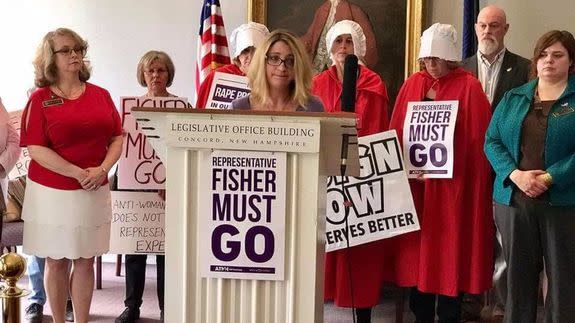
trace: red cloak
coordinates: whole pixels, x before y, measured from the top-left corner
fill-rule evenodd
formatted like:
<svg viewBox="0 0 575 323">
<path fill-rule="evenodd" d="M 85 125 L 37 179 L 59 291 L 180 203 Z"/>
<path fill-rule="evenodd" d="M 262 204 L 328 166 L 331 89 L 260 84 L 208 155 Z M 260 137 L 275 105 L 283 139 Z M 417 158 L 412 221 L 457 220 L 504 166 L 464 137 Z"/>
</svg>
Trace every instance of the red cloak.
<svg viewBox="0 0 575 323">
<path fill-rule="evenodd" d="M 219 72 L 224 73 L 236 75 L 245 76 L 245 75 L 236 64 L 228 64 L 211 71 L 201 84 L 196 103 L 196 109 L 205 109 L 205 106 L 208 100 L 209 92 L 211 88 L 214 78 L 215 72 Z"/>
<path fill-rule="evenodd" d="M 388 111 L 388 103 L 389 101 L 385 85 L 377 73 L 364 66 L 359 65 L 359 75 L 357 80 L 356 103 L 355 109 L 358 119 L 358 135 L 361 136 L 378 133 L 387 130 L 389 122 Z M 321 99 L 326 112 L 341 112 L 341 103 L 342 83 L 338 80 L 336 67 L 332 66 L 331 68 L 315 76 L 313 80 L 312 93 Z"/>
<path fill-rule="evenodd" d="M 483 152 L 483 144 L 491 113 L 490 105 L 478 80 L 461 68 L 457 68 L 438 80 L 433 79 L 427 72 L 419 72 L 411 76 L 403 85 L 397 98 L 389 129 L 396 129 L 400 143 L 403 138 L 403 129 L 408 101 L 421 101 L 432 85 L 436 91 L 436 101 L 447 100 L 459 100 L 459 106 L 454 135 L 454 152 L 453 179 L 443 179 L 409 180 L 421 227 L 420 231 L 390 239 L 395 253 L 393 262 L 385 266 L 393 277 L 394 282 L 401 286 L 415 286 L 423 292 L 453 296 L 463 293 L 479 294 L 489 289 L 492 283 L 494 224 L 492 214 L 492 174 L 490 166 Z"/>
<path fill-rule="evenodd" d="M 346 249 L 326 253 L 324 296 L 325 300 L 333 300 L 338 307 L 352 307 L 350 276 L 348 263 L 351 263 L 351 274 L 353 282 L 353 306 L 360 308 L 372 307 L 379 303 L 381 290 L 384 280 L 384 268 L 385 262 L 381 255 L 385 253 L 387 243 L 386 239 Z M 364 66 L 360 66 L 360 73 L 357 81 L 356 104 L 356 113 L 362 126 L 358 131 L 360 136 L 378 133 L 387 130 L 388 124 L 388 97 L 385 85 L 378 75 Z M 312 92 L 321 98 L 326 112 L 341 112 L 341 105 L 340 101 L 342 85 L 337 76 L 336 67 L 332 66 L 331 68 L 321 73 L 314 78 Z"/>
</svg>

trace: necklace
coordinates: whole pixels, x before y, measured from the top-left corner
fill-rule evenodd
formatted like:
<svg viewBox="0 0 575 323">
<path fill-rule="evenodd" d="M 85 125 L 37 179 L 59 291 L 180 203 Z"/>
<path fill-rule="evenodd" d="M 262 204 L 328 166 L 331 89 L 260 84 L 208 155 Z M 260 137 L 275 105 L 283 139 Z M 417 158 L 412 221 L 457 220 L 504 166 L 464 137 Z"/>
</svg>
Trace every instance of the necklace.
<svg viewBox="0 0 575 323">
<path fill-rule="evenodd" d="M 66 99 L 75 99 L 79 97 L 79 96 L 83 94 L 85 88 L 85 84 L 83 83 L 81 83 L 79 90 L 77 89 L 72 89 L 69 94 L 68 94 L 61 89 L 58 85 L 59 84 L 55 84 L 56 89 L 61 93 L 58 95 Z"/>
</svg>

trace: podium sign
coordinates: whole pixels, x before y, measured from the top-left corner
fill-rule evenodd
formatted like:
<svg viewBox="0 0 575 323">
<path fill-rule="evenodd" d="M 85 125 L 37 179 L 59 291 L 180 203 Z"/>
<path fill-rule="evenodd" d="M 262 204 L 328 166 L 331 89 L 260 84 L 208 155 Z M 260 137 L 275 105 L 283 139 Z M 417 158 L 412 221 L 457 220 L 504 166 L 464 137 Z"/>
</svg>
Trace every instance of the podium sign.
<svg viewBox="0 0 575 323">
<path fill-rule="evenodd" d="M 225 149 L 271 151 L 314 152 L 319 150 L 319 136 L 320 124 L 263 121 L 255 123 L 248 120 L 215 120 L 211 119 L 199 120 L 184 120 L 172 117 L 168 119 L 169 126 L 167 137 L 167 144 L 176 147 L 186 147 L 193 145 L 198 148 L 215 149 Z"/>
<path fill-rule="evenodd" d="M 200 232 L 201 266 L 203 277 L 269 280 L 283 280 L 284 276 L 285 223 L 286 153 L 278 152 L 215 151 L 202 160 L 203 175 L 209 186 L 199 194 L 205 195 L 200 200 L 207 201 L 200 206 L 202 215 L 199 225 L 204 229 Z"/>
<path fill-rule="evenodd" d="M 323 322 L 323 288 L 325 245 L 325 223 L 327 175 L 339 175 L 342 149 L 347 149 L 348 176 L 359 176 L 359 168 L 354 113 L 329 114 L 325 113 L 269 112 L 220 110 L 158 109 L 134 108 L 134 113 L 150 142 L 166 165 L 167 185 L 165 246 L 166 258 L 166 285 L 165 318 L 167 322 L 195 322 L 210 323 L 233 322 L 272 322 L 276 323 Z M 273 211 L 271 221 L 239 221 L 247 226 L 236 231 L 221 232 L 221 239 L 212 240 L 216 227 L 234 223 L 227 220 L 227 213 L 217 211 L 215 222 L 213 212 L 224 205 L 219 195 L 219 206 L 214 206 L 214 194 L 220 194 L 220 173 L 214 178 L 214 155 L 219 158 L 250 157 L 269 159 L 273 156 L 277 159 L 276 198 L 285 197 L 285 206 L 277 204 L 278 209 L 285 208 L 283 221 Z M 206 263 L 202 256 L 208 244 L 212 250 L 221 249 L 219 256 L 240 259 L 243 254 L 250 263 L 228 265 L 228 269 L 237 270 L 233 267 L 258 267 L 255 263 L 263 259 L 261 267 L 276 268 L 277 279 L 282 279 L 279 270 L 283 268 L 283 280 L 260 280 L 255 276 L 242 275 L 235 279 L 205 277 L 205 266 L 219 266 L 222 262 Z M 250 228 L 267 225 L 277 238 L 275 247 L 284 259 L 265 261 L 269 243 L 261 233 L 248 237 Z M 279 192 L 282 185 L 279 167 L 283 162 L 285 154 L 285 194 Z M 283 241 L 275 235 L 276 225 L 284 222 Z M 253 195 L 254 187 L 244 187 L 234 193 Z M 248 169 L 241 165 L 216 168 L 232 170 Z M 254 246 L 246 247 L 245 239 L 256 241 Z M 206 163 L 212 163 L 212 173 L 206 170 Z M 280 252 L 278 244 L 284 244 L 284 250 Z M 271 274 L 257 273 L 264 278 Z M 253 211 L 263 205 L 260 201 Z M 212 204 L 211 211 L 205 207 Z M 255 211 L 250 215 L 256 219 Z M 267 164 L 265 169 L 274 168 Z"/>
</svg>

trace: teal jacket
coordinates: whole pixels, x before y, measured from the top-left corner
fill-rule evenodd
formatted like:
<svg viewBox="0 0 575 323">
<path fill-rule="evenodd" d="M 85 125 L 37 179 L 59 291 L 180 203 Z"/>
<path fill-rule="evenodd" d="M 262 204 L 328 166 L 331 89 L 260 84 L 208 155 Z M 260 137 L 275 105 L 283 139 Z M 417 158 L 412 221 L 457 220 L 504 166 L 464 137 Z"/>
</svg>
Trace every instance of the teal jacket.
<svg viewBox="0 0 575 323">
<path fill-rule="evenodd" d="M 495 171 L 496 175 L 494 186 L 494 200 L 498 203 L 509 205 L 511 200 L 512 192 L 515 187 L 514 183 L 509 180 L 510 173 L 517 168 L 519 163 L 522 125 L 533 100 L 537 79 L 536 79 L 521 86 L 508 91 L 498 105 L 493 116 L 486 134 L 486 139 L 484 149 L 487 157 Z M 567 88 L 551 108 L 548 118 L 548 124 L 544 152 L 545 170 L 553 177 L 553 184 L 549 190 L 550 204 L 560 206 L 575 205 L 575 75 L 569 75 Z"/>
</svg>

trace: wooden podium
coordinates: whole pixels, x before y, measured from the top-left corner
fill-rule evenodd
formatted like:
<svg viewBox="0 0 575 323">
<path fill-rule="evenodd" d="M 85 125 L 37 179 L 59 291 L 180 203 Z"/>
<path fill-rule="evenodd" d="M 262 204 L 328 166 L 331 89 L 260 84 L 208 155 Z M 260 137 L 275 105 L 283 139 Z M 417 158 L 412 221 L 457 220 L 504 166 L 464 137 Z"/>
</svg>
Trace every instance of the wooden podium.
<svg viewBox="0 0 575 323">
<path fill-rule="evenodd" d="M 165 318 L 168 323 L 190 322 L 199 323 L 298 323 L 323 322 L 323 297 L 326 189 L 326 175 L 340 175 L 342 148 L 347 148 L 347 175 L 359 175 L 354 113 L 268 113 L 251 111 L 133 108 L 133 112 L 142 130 L 166 166 L 167 190 L 165 241 L 166 259 Z M 201 164 L 215 150 L 266 151 L 286 152 L 287 161 L 285 213 L 285 254 L 284 281 L 213 278 L 203 278 L 200 269 L 200 253 L 198 239 L 201 228 L 198 221 L 201 203 L 212 203 L 202 199 L 202 190 L 206 188 L 201 171 Z M 249 129 L 253 126 L 282 129 L 305 129 L 291 133 L 279 131 L 275 135 L 253 133 Z M 292 135 L 297 132 L 305 136 Z"/>
</svg>

